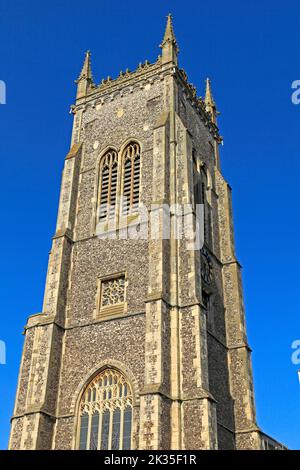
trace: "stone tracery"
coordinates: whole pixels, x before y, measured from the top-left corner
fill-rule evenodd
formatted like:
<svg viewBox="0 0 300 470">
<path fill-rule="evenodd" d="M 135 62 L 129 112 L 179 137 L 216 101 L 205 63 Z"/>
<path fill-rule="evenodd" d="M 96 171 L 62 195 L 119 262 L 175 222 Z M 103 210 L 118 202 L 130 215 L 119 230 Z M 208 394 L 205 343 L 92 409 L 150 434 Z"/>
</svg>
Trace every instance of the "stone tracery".
<svg viewBox="0 0 300 470">
<path fill-rule="evenodd" d="M 123 375 L 119 371 L 109 368 L 101 372 L 90 382 L 83 395 L 80 403 L 79 412 L 80 428 L 79 445 L 79 449 L 84 450 L 130 449 L 132 436 L 132 403 L 133 399 L 131 386 Z"/>
</svg>

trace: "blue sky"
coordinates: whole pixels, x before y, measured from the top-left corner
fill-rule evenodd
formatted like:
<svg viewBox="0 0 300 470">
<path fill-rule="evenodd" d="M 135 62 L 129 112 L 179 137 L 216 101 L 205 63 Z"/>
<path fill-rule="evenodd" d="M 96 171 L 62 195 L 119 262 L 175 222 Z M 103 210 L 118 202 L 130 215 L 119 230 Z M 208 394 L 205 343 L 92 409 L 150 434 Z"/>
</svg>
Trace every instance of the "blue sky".
<svg viewBox="0 0 300 470">
<path fill-rule="evenodd" d="M 134 69 L 141 60 L 156 60 L 165 25 L 165 17 L 170 10 L 173 14 L 175 30 L 180 49 L 180 66 L 184 67 L 201 96 L 204 92 L 204 80 L 208 76 L 212 79 L 214 95 L 221 113 L 219 124 L 225 142 L 221 152 L 223 172 L 232 186 L 237 253 L 242 265 L 249 341 L 253 349 L 253 363 L 258 421 L 263 430 L 295 449 L 300 449 L 300 389 L 297 378 L 297 366 L 291 363 L 291 342 L 300 338 L 299 317 L 299 267 L 300 263 L 299 222 L 299 152 L 300 107 L 291 103 L 291 83 L 300 78 L 299 32 L 300 28 L 300 3 L 293 0 L 288 2 L 265 0 L 259 2 L 221 1 L 165 1 L 151 0 L 151 4 L 133 0 L 95 1 L 21 1 L 0 0 L 0 78 L 7 84 L 7 105 L 0 105 L 1 204 L 2 224 L 0 235 L 1 265 L 0 270 L 2 293 L 0 339 L 7 345 L 7 365 L 0 365 L 0 447 L 6 449 L 23 341 L 22 330 L 28 315 L 41 311 L 48 255 L 55 226 L 61 174 L 65 155 L 69 149 L 72 118 L 68 113 L 75 96 L 74 82 L 80 71 L 85 50 L 91 49 L 94 76 L 97 82 L 109 75 L 113 77 L 126 68 Z"/>
</svg>

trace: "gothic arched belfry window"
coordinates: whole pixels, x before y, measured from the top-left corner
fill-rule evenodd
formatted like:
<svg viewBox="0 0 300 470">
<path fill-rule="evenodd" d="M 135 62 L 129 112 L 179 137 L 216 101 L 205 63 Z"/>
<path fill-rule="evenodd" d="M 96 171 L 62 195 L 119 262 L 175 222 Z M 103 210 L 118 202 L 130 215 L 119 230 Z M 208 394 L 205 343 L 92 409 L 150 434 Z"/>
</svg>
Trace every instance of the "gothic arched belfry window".
<svg viewBox="0 0 300 470">
<path fill-rule="evenodd" d="M 82 450 L 106 450 L 131 449 L 132 433 L 132 391 L 130 385 L 126 379 L 121 373 L 114 369 L 105 369 L 92 380 L 86 389 L 81 399 L 79 410 L 79 439 L 78 448 Z"/>
<path fill-rule="evenodd" d="M 100 187 L 99 210 L 99 219 L 101 223 L 115 216 L 116 208 L 118 173 L 118 155 L 116 151 L 110 148 L 102 157 L 100 163 Z"/>
<path fill-rule="evenodd" d="M 204 239 L 205 243 L 210 244 L 211 242 L 211 211 L 209 197 L 208 198 L 209 192 L 210 183 L 208 175 L 208 171 L 204 163 L 197 160 L 196 152 L 193 149 L 192 158 L 193 182 L 193 193 L 194 209 L 196 209 L 197 205 L 203 205 L 203 223 Z"/>
<path fill-rule="evenodd" d="M 197 205 L 202 203 L 201 194 L 201 182 L 200 175 L 198 169 L 196 153 L 194 150 L 192 155 L 193 175 L 193 185 L 194 203 L 194 207 L 195 209 Z"/>
<path fill-rule="evenodd" d="M 201 177 L 201 201 L 204 206 L 204 239 L 207 243 L 208 237 L 208 214 L 207 193 L 207 174 L 204 166 L 201 166 L 201 173 L 200 171 Z"/>
<path fill-rule="evenodd" d="M 200 198 L 201 202 L 204 206 L 204 239 L 206 243 L 211 244 L 212 235 L 211 230 L 212 221 L 211 214 L 211 210 L 209 194 L 210 186 L 210 180 L 208 170 L 204 164 L 202 164 L 200 170 L 201 192 Z"/>
<path fill-rule="evenodd" d="M 131 210 L 137 207 L 139 203 L 140 183 L 140 148 L 139 144 L 135 142 L 130 142 L 126 147 L 123 153 L 122 158 L 123 171 L 122 194 L 123 204 L 122 212 L 126 214 Z"/>
</svg>

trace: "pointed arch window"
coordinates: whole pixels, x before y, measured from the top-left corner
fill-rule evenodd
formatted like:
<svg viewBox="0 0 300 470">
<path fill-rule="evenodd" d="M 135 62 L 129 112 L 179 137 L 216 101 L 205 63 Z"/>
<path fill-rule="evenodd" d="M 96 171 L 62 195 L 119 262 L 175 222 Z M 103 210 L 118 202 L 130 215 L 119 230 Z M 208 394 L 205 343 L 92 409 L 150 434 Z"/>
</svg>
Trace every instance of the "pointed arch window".
<svg viewBox="0 0 300 470">
<path fill-rule="evenodd" d="M 195 210 L 197 205 L 201 204 L 203 205 L 204 215 L 203 213 L 204 219 L 203 221 L 204 225 L 204 240 L 207 244 L 211 244 L 212 239 L 212 235 L 211 231 L 212 221 L 210 199 L 209 192 L 211 185 L 210 177 L 208 170 L 203 162 L 197 160 L 196 150 L 193 150 L 192 155 L 192 162 L 193 184 L 193 194 L 194 208 Z"/>
<path fill-rule="evenodd" d="M 117 190 L 118 176 L 118 155 L 116 151 L 110 148 L 103 156 L 100 162 L 100 186 L 99 209 L 99 221 L 104 222 L 115 217 L 116 211 Z"/>
<path fill-rule="evenodd" d="M 92 380 L 86 389 L 81 400 L 79 410 L 79 436 L 78 447 L 82 450 L 127 450 L 131 449 L 132 443 L 132 390 L 130 385 L 123 374 L 116 370 L 108 368 L 103 371 Z"/>
<path fill-rule="evenodd" d="M 197 159 L 195 150 L 194 149 L 192 154 L 193 166 L 193 183 L 194 203 L 194 204 L 195 209 L 197 205 L 202 203 L 201 194 L 201 181 L 199 171 L 198 173 Z"/>
<path fill-rule="evenodd" d="M 204 206 L 204 239 L 206 242 L 208 237 L 207 228 L 208 230 L 207 223 L 207 217 L 208 213 L 207 208 L 207 195 L 206 197 L 207 191 L 207 176 L 204 168 L 202 165 L 201 170 L 201 201 Z"/>
<path fill-rule="evenodd" d="M 201 184 L 201 201 L 204 206 L 204 239 L 206 243 L 211 244 L 212 238 L 211 227 L 212 223 L 211 216 L 211 207 L 209 201 L 209 188 L 210 186 L 208 173 L 206 167 L 202 163 L 200 172 Z"/>
<path fill-rule="evenodd" d="M 131 142 L 125 147 L 122 157 L 122 213 L 127 214 L 133 211 L 138 207 L 140 196 L 140 159 L 141 161 L 140 152 L 140 148 L 139 144 L 135 142 Z"/>
</svg>

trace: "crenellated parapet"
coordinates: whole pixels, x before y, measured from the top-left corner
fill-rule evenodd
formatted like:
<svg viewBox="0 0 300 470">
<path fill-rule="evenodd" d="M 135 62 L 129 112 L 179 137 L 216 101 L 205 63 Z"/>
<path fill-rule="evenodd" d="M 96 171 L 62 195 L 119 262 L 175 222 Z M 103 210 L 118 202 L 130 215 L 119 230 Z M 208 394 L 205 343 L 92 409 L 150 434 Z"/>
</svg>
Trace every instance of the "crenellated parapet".
<svg viewBox="0 0 300 470">
<path fill-rule="evenodd" d="M 86 95 L 78 97 L 75 104 L 71 106 L 71 113 L 75 114 L 80 111 L 84 111 L 90 106 L 97 109 L 119 97 L 122 97 L 133 93 L 137 90 L 143 89 L 157 81 L 163 81 L 169 75 L 173 76 L 181 89 L 185 97 L 193 107 L 218 144 L 222 142 L 222 137 L 220 136 L 218 127 L 212 115 L 208 110 L 205 102 L 202 97 L 197 95 L 197 91 L 195 86 L 189 82 L 186 72 L 182 69 L 169 63 L 168 67 L 163 66 L 161 56 L 159 56 L 155 63 L 150 63 L 147 59 L 144 63 L 140 63 L 134 72 L 127 69 L 124 71 L 120 71 L 119 75 L 114 79 L 110 77 L 103 79 L 98 86 L 93 84 L 88 89 Z"/>
<path fill-rule="evenodd" d="M 250 350 L 247 340 L 241 273 L 235 252 L 230 188 L 220 171 L 218 147 L 221 141 L 217 124 L 218 113 L 209 78 L 202 98 L 178 64 L 179 50 L 172 23 L 172 18 L 169 14 L 161 46 L 162 54 L 153 62 L 140 63 L 135 70 L 121 71 L 116 78 L 107 77 L 99 83 L 93 79 L 90 52 L 86 53 L 83 66 L 78 78 L 76 101 L 70 110 L 74 117 L 71 146 L 64 163 L 56 229 L 50 252 L 42 313 L 29 317 L 24 333 L 25 340 L 11 431 L 10 449 L 43 449 L 130 450 L 262 449 L 282 448 L 278 442 L 262 433 L 256 422 Z"/>
</svg>

